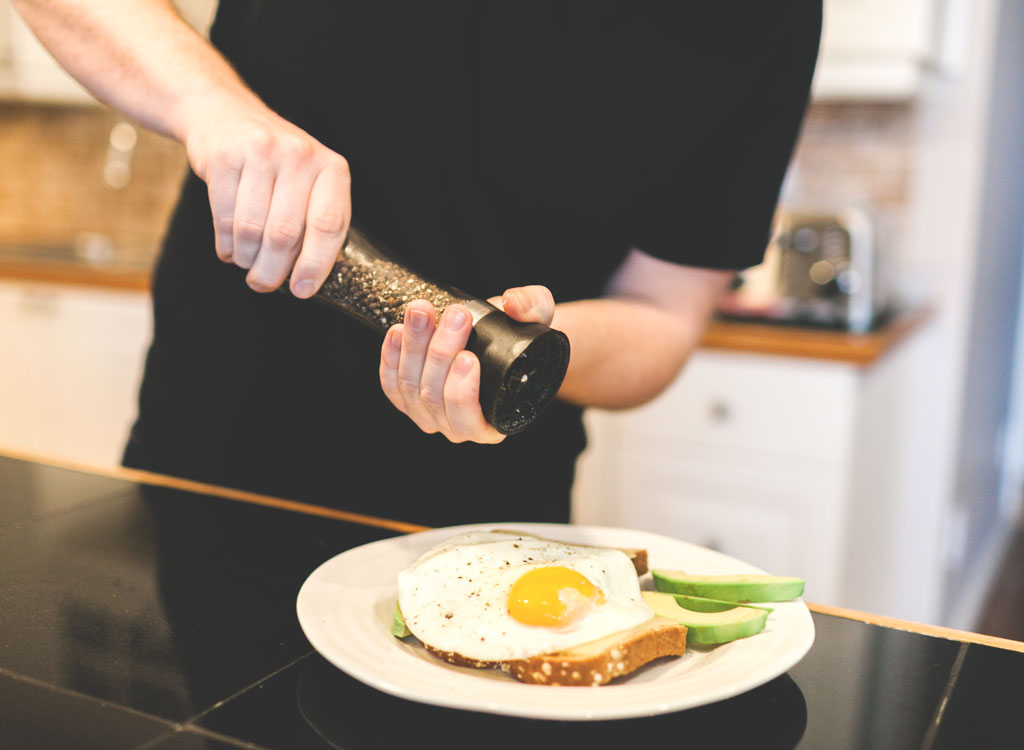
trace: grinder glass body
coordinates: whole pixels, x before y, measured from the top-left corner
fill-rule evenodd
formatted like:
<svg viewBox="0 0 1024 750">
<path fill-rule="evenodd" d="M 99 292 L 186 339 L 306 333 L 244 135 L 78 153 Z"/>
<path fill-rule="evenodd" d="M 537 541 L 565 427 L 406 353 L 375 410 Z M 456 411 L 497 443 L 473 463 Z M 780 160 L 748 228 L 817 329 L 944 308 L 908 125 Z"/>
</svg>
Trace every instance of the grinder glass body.
<svg viewBox="0 0 1024 750">
<path fill-rule="evenodd" d="M 383 333 L 393 325 L 402 322 L 407 304 L 416 299 L 424 299 L 432 303 L 438 315 L 449 305 L 458 303 L 467 306 L 472 316 L 473 328 L 466 348 L 477 356 L 481 365 L 480 403 L 486 420 L 503 434 L 515 434 L 531 424 L 555 396 L 565 375 L 569 359 L 569 342 L 565 334 L 541 324 L 514 321 L 493 305 L 453 287 L 442 286 L 416 273 L 384 248 L 353 227 L 328 278 L 315 296 L 317 300 L 348 313 Z"/>
</svg>

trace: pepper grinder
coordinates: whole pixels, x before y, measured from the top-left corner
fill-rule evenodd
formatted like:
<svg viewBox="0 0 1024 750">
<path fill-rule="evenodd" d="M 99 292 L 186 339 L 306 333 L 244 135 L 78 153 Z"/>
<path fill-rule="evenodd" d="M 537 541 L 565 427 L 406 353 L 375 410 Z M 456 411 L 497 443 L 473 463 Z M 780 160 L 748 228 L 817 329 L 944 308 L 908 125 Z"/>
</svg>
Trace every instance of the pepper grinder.
<svg viewBox="0 0 1024 750">
<path fill-rule="evenodd" d="M 499 432 L 509 435 L 522 431 L 536 419 L 555 396 L 567 370 L 569 358 L 569 341 L 565 334 L 542 324 L 517 322 L 493 305 L 453 287 L 440 285 L 415 272 L 381 245 L 373 241 L 362 231 L 351 227 L 332 272 L 313 298 L 353 316 L 381 333 L 403 320 L 407 304 L 416 299 L 425 299 L 432 303 L 438 315 L 451 304 L 463 304 L 470 310 L 473 326 L 466 348 L 478 357 L 481 367 L 480 402 L 485 418 Z"/>
</svg>

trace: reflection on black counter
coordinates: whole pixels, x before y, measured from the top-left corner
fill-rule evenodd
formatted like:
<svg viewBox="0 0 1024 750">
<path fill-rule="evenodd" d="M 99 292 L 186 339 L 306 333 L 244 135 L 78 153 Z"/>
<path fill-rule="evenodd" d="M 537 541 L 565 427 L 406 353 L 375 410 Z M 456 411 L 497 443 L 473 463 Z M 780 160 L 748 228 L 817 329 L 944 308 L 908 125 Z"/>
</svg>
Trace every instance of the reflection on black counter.
<svg viewBox="0 0 1024 750">
<path fill-rule="evenodd" d="M 757 689 L 728 700 L 689 710 L 648 718 L 590 722 L 536 720 L 462 711 L 406 701 L 366 687 L 314 654 L 298 664 L 200 720 L 202 727 L 268 747 L 287 747 L 293 750 L 320 748 L 385 748 L 418 747 L 429 737 L 446 747 L 528 748 L 533 747 L 608 747 L 669 740 L 692 747 L 707 742 L 723 748 L 755 748 L 762 750 L 791 750 L 799 744 L 808 718 L 804 695 L 793 680 L 784 675 Z M 523 686 L 533 690 L 601 690 L 610 688 L 559 688 Z"/>
<path fill-rule="evenodd" d="M 222 501 L 149 486 L 143 492 L 154 521 L 159 592 L 193 711 L 197 713 L 306 654 L 310 649 L 295 616 L 295 599 L 302 582 L 321 562 L 350 547 L 394 534 L 385 530 L 342 523 L 325 523 L 322 519 L 227 501 Z"/>
<path fill-rule="evenodd" d="M 485 738 L 488 747 L 527 748 L 532 746 L 551 747 L 627 747 L 636 742 L 673 741 L 690 747 L 755 748 L 762 750 L 792 750 L 798 746 L 806 725 L 806 704 L 800 688 L 786 674 L 763 686 L 726 701 L 650 718 L 592 722 L 549 721 L 502 717 L 410 703 L 376 692 L 370 695 L 356 683 L 317 658 L 306 660 L 298 674 L 296 702 L 304 720 L 333 748 L 383 748 L 408 747 L 425 737 L 443 738 L 447 747 L 467 747 L 477 745 Z M 596 690 L 607 688 L 554 688 L 532 685 L 528 689 L 567 689 Z M 359 711 L 338 711 L 339 705 L 360 705 Z M 388 721 L 381 718 L 400 714 L 403 721 Z M 450 737 L 451 727 L 458 727 L 458 737 Z"/>
</svg>

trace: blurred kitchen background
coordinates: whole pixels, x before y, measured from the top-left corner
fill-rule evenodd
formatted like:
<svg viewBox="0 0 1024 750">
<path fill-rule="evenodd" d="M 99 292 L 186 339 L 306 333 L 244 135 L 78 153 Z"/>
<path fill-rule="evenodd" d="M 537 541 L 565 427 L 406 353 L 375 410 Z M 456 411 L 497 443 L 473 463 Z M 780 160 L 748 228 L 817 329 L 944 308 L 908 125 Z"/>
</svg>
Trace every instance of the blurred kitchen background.
<svg viewBox="0 0 1024 750">
<path fill-rule="evenodd" d="M 1024 2 L 1013 0 L 826 0 L 825 30 L 813 99 L 783 193 L 776 230 L 762 266 L 744 273 L 683 376 L 655 403 L 625 413 L 588 412 L 589 447 L 580 462 L 573 507 L 576 522 L 650 529 L 721 550 L 775 573 L 804 576 L 810 601 L 1024 639 L 1024 552 L 1018 552 L 1024 472 L 1024 332 L 1021 313 L 1024 234 Z M 132 125 L 84 93 L 44 52 L 4 0 L 0 3 L 0 448 L 102 466 L 116 466 L 129 424 L 149 333 L 148 274 L 187 165 L 181 146 Z M 199 29 L 207 28 L 217 0 L 179 0 L 183 14 Z"/>
</svg>

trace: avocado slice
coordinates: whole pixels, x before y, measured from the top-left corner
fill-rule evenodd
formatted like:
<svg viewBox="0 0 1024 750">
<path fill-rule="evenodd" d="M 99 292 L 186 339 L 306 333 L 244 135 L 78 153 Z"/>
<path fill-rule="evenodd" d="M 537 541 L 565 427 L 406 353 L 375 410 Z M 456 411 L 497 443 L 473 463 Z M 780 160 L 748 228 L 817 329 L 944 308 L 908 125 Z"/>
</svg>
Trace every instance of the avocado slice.
<svg viewBox="0 0 1024 750">
<path fill-rule="evenodd" d="M 720 612 L 737 607 L 737 602 L 693 596 L 681 594 L 672 594 L 680 606 L 686 609 L 697 612 L 710 612 L 708 613 Z M 756 609 L 761 609 L 769 613 L 775 610 L 769 607 L 760 607 L 750 604 L 742 604 L 745 606 Z"/>
<path fill-rule="evenodd" d="M 769 612 L 762 608 L 748 607 L 734 604 L 730 609 L 718 612 L 698 612 L 681 607 L 672 594 L 659 592 L 643 591 L 642 595 L 645 602 L 649 605 L 656 615 L 671 619 L 687 627 L 687 638 L 692 643 L 710 645 L 723 643 L 756 634 L 764 629 Z"/>
<path fill-rule="evenodd" d="M 407 627 L 398 602 L 396 599 L 393 615 L 391 630 L 392 635 L 399 638 L 404 638 L 410 636 L 411 632 Z"/>
<path fill-rule="evenodd" d="M 681 570 L 651 570 L 655 587 L 658 591 L 741 603 L 752 602 L 775 602 L 792 600 L 802 595 L 804 588 L 804 580 L 800 578 L 763 575 L 691 575 Z"/>
</svg>

